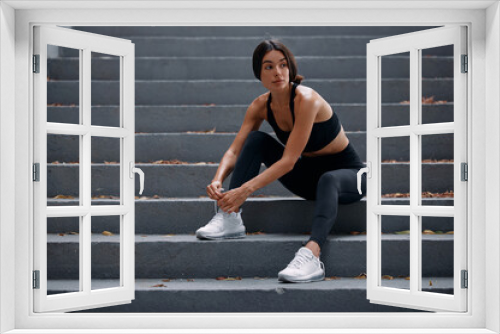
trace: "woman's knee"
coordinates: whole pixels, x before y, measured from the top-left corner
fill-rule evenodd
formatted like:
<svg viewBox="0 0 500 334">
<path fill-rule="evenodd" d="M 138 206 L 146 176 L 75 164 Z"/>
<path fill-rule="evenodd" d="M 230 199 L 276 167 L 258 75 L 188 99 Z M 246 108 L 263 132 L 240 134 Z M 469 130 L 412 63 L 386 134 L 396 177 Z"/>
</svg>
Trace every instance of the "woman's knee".
<svg viewBox="0 0 500 334">
<path fill-rule="evenodd" d="M 251 131 L 248 136 L 246 142 L 246 143 L 251 144 L 261 144 L 266 141 L 271 137 L 270 135 L 264 132 L 260 131 Z"/>
<path fill-rule="evenodd" d="M 283 149 L 272 136 L 264 132 L 260 131 L 252 131 L 248 136 L 245 143 L 243 147 L 244 154 L 259 154 L 262 158 L 262 162 L 266 164 L 274 163 L 281 154 L 282 156 Z"/>
<path fill-rule="evenodd" d="M 335 188 L 335 189 L 339 189 L 340 185 L 339 181 L 339 177 L 333 173 L 329 172 L 325 172 L 327 173 L 322 174 L 318 182 L 318 187 L 326 187 L 330 189 Z"/>
</svg>

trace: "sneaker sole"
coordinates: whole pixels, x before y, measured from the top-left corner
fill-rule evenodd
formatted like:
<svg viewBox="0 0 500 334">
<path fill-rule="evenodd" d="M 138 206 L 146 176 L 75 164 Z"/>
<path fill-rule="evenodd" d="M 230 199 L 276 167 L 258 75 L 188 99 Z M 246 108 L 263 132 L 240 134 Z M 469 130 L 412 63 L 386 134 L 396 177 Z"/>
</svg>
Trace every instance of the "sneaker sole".
<svg viewBox="0 0 500 334">
<path fill-rule="evenodd" d="M 324 272 L 320 275 L 314 275 L 311 277 L 297 278 L 286 276 L 286 275 L 277 277 L 279 278 L 277 279 L 282 282 L 295 283 L 308 283 L 312 282 L 323 281 L 325 277 L 325 276 Z"/>
<path fill-rule="evenodd" d="M 213 236 L 200 234 L 196 234 L 196 237 L 199 239 L 215 240 L 222 239 L 238 239 L 246 237 L 246 233 L 245 232 L 241 232 L 241 233 L 230 234 L 221 236 Z"/>
</svg>

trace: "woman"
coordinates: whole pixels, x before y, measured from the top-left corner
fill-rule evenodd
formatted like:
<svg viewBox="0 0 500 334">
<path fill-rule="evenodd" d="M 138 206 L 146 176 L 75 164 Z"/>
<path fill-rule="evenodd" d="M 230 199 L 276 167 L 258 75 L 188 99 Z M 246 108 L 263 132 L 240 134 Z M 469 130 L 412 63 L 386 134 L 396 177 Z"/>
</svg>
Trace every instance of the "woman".
<svg viewBox="0 0 500 334">
<path fill-rule="evenodd" d="M 253 70 L 255 76 L 269 92 L 257 97 L 248 108 L 242 125 L 235 139 L 223 157 L 215 176 L 207 188 L 208 197 L 217 201 L 219 210 L 209 223 L 196 231 L 197 237 L 203 239 L 240 238 L 245 236 L 245 228 L 242 221 L 240 207 L 252 193 L 276 180 L 280 182 L 293 193 L 306 199 L 315 200 L 315 210 L 311 236 L 305 246 L 299 249 L 288 266 L 278 274 L 279 280 L 289 282 L 308 282 L 324 280 L 324 265 L 319 259 L 321 249 L 336 219 L 338 204 L 359 201 L 362 197 L 357 190 L 357 171 L 364 166 L 345 134 L 337 116 L 327 102 L 313 89 L 300 85 L 303 77 L 297 74 L 297 67 L 293 54 L 280 42 L 273 40 L 265 40 L 256 47 L 253 56 Z M 281 143 L 266 133 L 257 131 L 265 119 L 271 125 Z M 229 191 L 222 193 L 222 183 L 232 171 Z M 259 175 L 261 163 L 265 164 L 267 169 Z M 363 177 L 363 190 L 365 181 Z"/>
</svg>

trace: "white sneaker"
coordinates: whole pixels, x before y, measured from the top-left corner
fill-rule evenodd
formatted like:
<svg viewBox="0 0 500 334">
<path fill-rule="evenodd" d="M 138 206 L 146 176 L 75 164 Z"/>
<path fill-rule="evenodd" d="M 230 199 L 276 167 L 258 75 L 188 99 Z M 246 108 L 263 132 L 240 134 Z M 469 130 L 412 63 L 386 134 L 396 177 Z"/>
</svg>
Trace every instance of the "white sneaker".
<svg viewBox="0 0 500 334">
<path fill-rule="evenodd" d="M 296 252 L 295 257 L 284 270 L 280 271 L 278 275 L 278 280 L 284 282 L 311 282 L 324 280 L 325 274 L 324 265 L 317 257 L 313 255 L 312 251 L 305 247 L 302 247 Z"/>
<path fill-rule="evenodd" d="M 246 236 L 246 230 L 242 220 L 241 215 L 242 209 L 237 213 L 226 213 L 220 210 L 218 211 L 208 224 L 200 228 L 196 232 L 196 237 L 200 239 L 223 239 L 242 238 Z"/>
</svg>

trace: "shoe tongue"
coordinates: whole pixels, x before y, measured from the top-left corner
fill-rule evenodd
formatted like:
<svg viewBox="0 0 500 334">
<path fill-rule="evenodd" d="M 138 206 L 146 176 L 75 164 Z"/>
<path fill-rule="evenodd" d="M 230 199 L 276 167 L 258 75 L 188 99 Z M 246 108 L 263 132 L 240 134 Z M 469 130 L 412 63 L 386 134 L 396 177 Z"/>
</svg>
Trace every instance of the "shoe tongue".
<svg viewBox="0 0 500 334">
<path fill-rule="evenodd" d="M 306 256 L 309 257 L 313 256 L 313 254 L 311 250 L 305 247 L 301 247 L 303 248 L 300 248 L 298 252 L 300 252 L 298 253 Z"/>
</svg>

